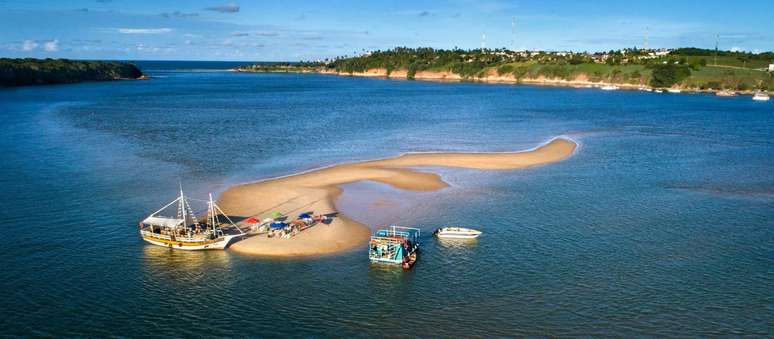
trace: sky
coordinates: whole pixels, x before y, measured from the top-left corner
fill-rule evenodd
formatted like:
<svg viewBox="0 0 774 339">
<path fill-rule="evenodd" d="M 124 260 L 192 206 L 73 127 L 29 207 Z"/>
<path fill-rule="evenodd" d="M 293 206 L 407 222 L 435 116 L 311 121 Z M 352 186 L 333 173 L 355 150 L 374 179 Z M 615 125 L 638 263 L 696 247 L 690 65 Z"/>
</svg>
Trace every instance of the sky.
<svg viewBox="0 0 774 339">
<path fill-rule="evenodd" d="M 693 47 L 714 48 L 717 36 L 721 50 L 774 51 L 774 8 L 769 1 L 746 0 L 735 3 L 714 0 L 696 1 L 627 0 L 623 1 L 508 1 L 504 0 L 396 1 L 391 0 L 325 1 L 256 1 L 202 0 L 180 1 L 150 0 L 96 0 L 36 1 L 0 0 L 0 57 L 17 57 L 140 60 L 310 61 L 398 47 L 477 48 L 482 47 L 559 51 L 597 51 L 644 46 L 646 31 L 649 48 Z"/>
</svg>

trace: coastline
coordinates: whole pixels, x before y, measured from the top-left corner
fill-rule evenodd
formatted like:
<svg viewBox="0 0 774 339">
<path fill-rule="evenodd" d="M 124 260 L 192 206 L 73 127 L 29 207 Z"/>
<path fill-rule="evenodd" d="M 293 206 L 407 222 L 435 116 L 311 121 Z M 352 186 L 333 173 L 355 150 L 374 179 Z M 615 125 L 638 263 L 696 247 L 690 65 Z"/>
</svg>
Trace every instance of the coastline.
<svg viewBox="0 0 774 339">
<path fill-rule="evenodd" d="M 489 70 L 484 77 L 465 77 L 449 71 L 417 71 L 412 80 L 445 82 L 446 81 L 494 84 L 518 84 L 557 87 L 586 88 L 596 88 L 606 86 L 615 86 L 623 90 L 643 90 L 653 91 L 659 89 L 646 84 L 636 84 L 621 82 L 590 81 L 587 75 L 581 74 L 570 80 L 558 78 L 548 78 L 544 76 L 533 78 L 517 78 L 513 76 L 498 75 L 494 70 Z M 380 68 L 369 69 L 363 72 L 355 72 L 349 73 L 341 72 L 331 69 L 311 68 L 307 69 L 282 69 L 246 70 L 234 69 L 235 72 L 254 73 L 304 73 L 325 74 L 349 77 L 367 77 L 400 80 L 409 80 L 407 70 L 394 70 L 388 73 L 386 69 Z M 668 89 L 676 89 L 686 93 L 711 93 L 721 97 L 729 97 L 739 95 L 754 95 L 756 90 L 733 90 L 734 95 L 724 95 L 728 90 L 703 89 L 679 86 L 674 86 Z"/>
<path fill-rule="evenodd" d="M 569 139 L 555 138 L 547 143 L 530 150 L 519 152 L 481 153 L 410 153 L 390 158 L 340 164 L 282 177 L 234 186 L 226 190 L 219 199 L 219 204 L 228 214 L 264 218 L 277 210 L 291 216 L 304 212 L 312 211 L 316 214 L 336 213 L 336 200 L 342 192 L 340 185 L 355 182 L 369 180 L 386 184 L 396 188 L 412 191 L 435 191 L 449 186 L 438 174 L 412 169 L 416 167 L 447 167 L 489 170 L 513 170 L 549 164 L 563 160 L 572 155 L 578 147 L 577 143 Z M 366 243 L 371 233 L 369 227 L 339 212 L 330 224 L 319 224 L 290 239 L 280 239 L 255 236 L 233 243 L 229 248 L 235 252 L 248 255 L 284 257 L 312 256 L 330 254 L 353 249 Z"/>
</svg>

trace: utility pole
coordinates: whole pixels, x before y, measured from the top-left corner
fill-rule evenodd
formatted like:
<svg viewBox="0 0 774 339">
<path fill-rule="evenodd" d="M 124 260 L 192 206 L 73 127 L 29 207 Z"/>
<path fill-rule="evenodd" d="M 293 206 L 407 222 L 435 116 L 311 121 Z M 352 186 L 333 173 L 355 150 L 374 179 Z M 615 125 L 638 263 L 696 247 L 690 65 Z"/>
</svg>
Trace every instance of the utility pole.
<svg viewBox="0 0 774 339">
<path fill-rule="evenodd" d="M 487 34 L 483 33 L 482 34 L 481 48 L 482 52 L 485 50 L 486 46 L 486 35 Z"/>
<path fill-rule="evenodd" d="M 714 57 L 714 65 L 717 66 L 718 47 L 719 38 L 719 34 L 716 34 L 715 54 Z"/>
<path fill-rule="evenodd" d="M 648 33 L 649 28 L 646 26 L 645 30 L 644 39 L 643 49 L 647 51 L 648 49 Z"/>
</svg>

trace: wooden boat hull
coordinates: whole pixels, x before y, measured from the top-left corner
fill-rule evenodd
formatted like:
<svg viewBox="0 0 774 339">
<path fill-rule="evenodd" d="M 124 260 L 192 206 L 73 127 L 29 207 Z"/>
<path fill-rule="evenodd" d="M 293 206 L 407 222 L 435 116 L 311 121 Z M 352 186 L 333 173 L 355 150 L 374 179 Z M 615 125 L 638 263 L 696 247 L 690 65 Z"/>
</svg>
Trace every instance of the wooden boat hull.
<svg viewBox="0 0 774 339">
<path fill-rule="evenodd" d="M 226 248 L 233 238 L 240 236 L 238 235 L 229 235 L 209 241 L 203 242 L 197 242 L 175 241 L 153 237 L 143 236 L 143 240 L 154 245 L 176 249 L 197 251 L 195 250 L 222 250 Z"/>
</svg>

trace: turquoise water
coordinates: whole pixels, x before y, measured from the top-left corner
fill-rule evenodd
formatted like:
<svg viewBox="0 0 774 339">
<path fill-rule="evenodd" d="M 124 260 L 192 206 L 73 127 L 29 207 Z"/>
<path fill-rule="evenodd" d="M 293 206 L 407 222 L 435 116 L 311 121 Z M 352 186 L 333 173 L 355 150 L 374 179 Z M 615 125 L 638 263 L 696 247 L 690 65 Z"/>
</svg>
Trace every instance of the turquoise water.
<svg viewBox="0 0 774 339">
<path fill-rule="evenodd" d="M 749 97 L 721 98 L 705 95 L 676 95 L 523 86 L 420 82 L 289 74 L 241 74 L 213 71 L 219 64 L 146 63 L 154 80 L 0 89 L 0 178 L 5 240 L 0 249 L 0 333 L 13 335 L 96 336 L 120 335 L 211 336 L 482 336 L 553 335 L 664 336 L 769 335 L 773 325 L 774 209 L 774 104 L 753 102 Z M 349 184 L 339 203 L 342 210 L 363 222 L 422 225 L 423 253 L 411 272 L 369 266 L 366 248 L 311 260 L 250 258 L 227 252 L 186 253 L 145 245 L 136 233 L 136 222 L 173 197 L 180 182 L 191 196 L 220 192 L 232 184 L 286 174 L 341 162 L 391 156 L 410 151 L 505 151 L 530 148 L 561 134 L 581 143 L 576 155 L 560 163 L 519 171 L 434 170 L 453 186 L 434 193 L 409 193 L 372 183 Z M 466 244 L 439 242 L 429 235 L 434 228 L 449 224 L 467 225 L 485 231 L 479 240 Z"/>
</svg>

